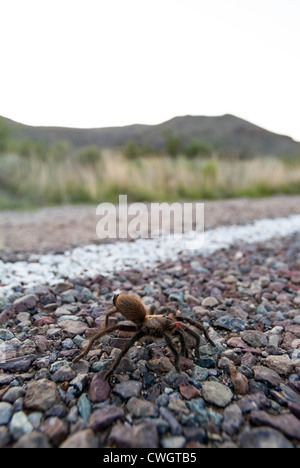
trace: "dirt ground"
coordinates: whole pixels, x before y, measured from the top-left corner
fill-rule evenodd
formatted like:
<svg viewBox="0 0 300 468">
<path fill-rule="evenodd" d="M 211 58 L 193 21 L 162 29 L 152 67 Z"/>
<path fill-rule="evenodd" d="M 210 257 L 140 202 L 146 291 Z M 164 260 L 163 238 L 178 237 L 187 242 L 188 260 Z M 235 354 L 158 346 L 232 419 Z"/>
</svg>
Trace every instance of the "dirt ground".
<svg viewBox="0 0 300 468">
<path fill-rule="evenodd" d="M 6 211 L 0 212 L 0 258 L 7 260 L 20 259 L 30 253 L 43 253 L 49 251 L 61 251 L 74 246 L 101 242 L 96 233 L 96 227 L 100 217 L 96 215 L 96 206 L 63 206 L 57 207 L 44 208 L 28 212 Z M 205 230 L 223 225 L 244 224 L 257 219 L 268 218 L 285 217 L 294 214 L 300 214 L 300 196 L 278 196 L 264 199 L 241 199 L 205 202 Z M 195 203 L 191 209 L 191 215 L 195 211 Z M 180 227 L 175 225 L 175 230 Z"/>
</svg>

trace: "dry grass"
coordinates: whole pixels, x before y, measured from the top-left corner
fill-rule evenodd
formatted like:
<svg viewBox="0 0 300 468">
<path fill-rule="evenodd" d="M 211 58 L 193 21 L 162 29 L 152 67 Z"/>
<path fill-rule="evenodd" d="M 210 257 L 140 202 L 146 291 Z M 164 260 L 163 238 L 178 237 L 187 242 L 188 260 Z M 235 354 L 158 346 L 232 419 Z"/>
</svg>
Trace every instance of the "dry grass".
<svg viewBox="0 0 300 468">
<path fill-rule="evenodd" d="M 99 203 L 105 201 L 118 202 L 119 194 L 127 194 L 130 201 L 162 201 L 216 199 L 245 196 L 258 197 L 279 193 L 300 194 L 300 163 L 287 164 L 280 159 L 273 157 L 239 161 L 223 160 L 216 157 L 211 159 L 188 159 L 184 157 L 173 158 L 154 155 L 135 160 L 128 160 L 120 153 L 106 151 L 101 160 L 91 163 L 85 164 L 70 155 L 59 160 L 55 159 L 40 160 L 33 156 L 26 158 L 13 154 L 0 156 L 0 208 L 22 208 L 69 203 Z"/>
</svg>

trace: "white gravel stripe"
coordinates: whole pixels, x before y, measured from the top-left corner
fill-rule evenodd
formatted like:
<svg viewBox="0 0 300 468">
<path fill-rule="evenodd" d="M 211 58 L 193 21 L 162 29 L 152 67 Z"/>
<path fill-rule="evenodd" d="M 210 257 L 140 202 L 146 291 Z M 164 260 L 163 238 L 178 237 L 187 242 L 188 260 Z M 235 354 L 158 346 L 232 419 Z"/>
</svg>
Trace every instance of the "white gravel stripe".
<svg viewBox="0 0 300 468">
<path fill-rule="evenodd" d="M 22 286 L 30 290 L 39 285 L 53 285 L 62 280 L 78 277 L 87 276 L 92 277 L 98 274 L 109 275 L 116 271 L 131 268 L 137 268 L 156 267 L 160 262 L 175 261 L 179 253 L 187 249 L 192 249 L 196 253 L 205 254 L 243 242 L 250 243 L 265 241 L 274 237 L 284 237 L 300 231 L 300 214 L 283 218 L 258 220 L 250 224 L 239 226 L 221 227 L 206 231 L 203 246 L 195 249 L 199 244 L 192 242 L 188 232 L 181 237 L 161 238 L 148 240 L 144 239 L 139 239 L 133 242 L 119 242 L 102 245 L 90 245 L 67 251 L 63 254 L 32 255 L 28 262 L 5 263 L 0 260 L 0 299 L 11 295 L 15 287 Z"/>
</svg>

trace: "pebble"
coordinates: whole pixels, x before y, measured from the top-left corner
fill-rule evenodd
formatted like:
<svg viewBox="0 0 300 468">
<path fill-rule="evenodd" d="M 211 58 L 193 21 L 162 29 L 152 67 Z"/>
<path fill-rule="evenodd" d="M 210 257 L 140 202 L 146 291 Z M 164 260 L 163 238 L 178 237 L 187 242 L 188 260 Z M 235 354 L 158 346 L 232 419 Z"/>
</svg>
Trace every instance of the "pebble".
<svg viewBox="0 0 300 468">
<path fill-rule="evenodd" d="M 228 434 L 232 436 L 233 435 L 239 432 L 241 425 L 242 427 L 243 421 L 243 416 L 242 412 L 240 408 L 237 404 L 234 403 L 226 407 L 224 411 L 224 418 L 222 424 L 222 429 Z"/>
<path fill-rule="evenodd" d="M 208 297 L 203 300 L 201 305 L 204 307 L 212 308 L 218 305 L 219 303 L 219 302 L 215 297 L 209 296 L 211 297 Z"/>
<path fill-rule="evenodd" d="M 220 327 L 230 331 L 241 331 L 245 330 L 245 323 L 242 319 L 237 317 L 233 317 L 229 315 L 225 315 L 220 317 L 215 321 L 214 325 L 218 327 Z"/>
<path fill-rule="evenodd" d="M 266 335 L 262 332 L 255 330 L 246 330 L 242 332 L 241 333 L 241 338 L 248 344 L 252 347 L 257 347 L 259 348 L 267 345 L 268 344 L 268 340 Z"/>
<path fill-rule="evenodd" d="M 54 382 L 44 378 L 36 381 L 31 381 L 28 385 L 24 401 L 25 408 L 36 411 L 41 411 L 43 412 L 48 410 L 54 405 L 58 403 L 60 399 L 57 388 L 55 382 Z"/>
<path fill-rule="evenodd" d="M 0 340 L 7 341 L 13 339 L 14 337 L 13 332 L 12 334 L 9 330 L 5 329 L 0 329 Z"/>
<path fill-rule="evenodd" d="M 79 397 L 77 405 L 78 409 L 78 412 L 83 421 L 87 422 L 91 414 L 92 410 L 92 405 L 86 394 L 83 394 Z"/>
<path fill-rule="evenodd" d="M 27 416 L 23 411 L 19 411 L 19 412 L 14 413 L 10 422 L 10 432 L 14 440 L 17 440 L 25 434 L 26 434 L 33 431 L 33 427 L 29 420 Z"/>
<path fill-rule="evenodd" d="M 90 429 L 86 429 L 77 432 L 69 436 L 60 446 L 60 448 L 69 449 L 78 448 L 82 449 L 91 448 L 98 448 L 98 441 L 96 436 L 92 430 Z"/>
<path fill-rule="evenodd" d="M 252 429 L 247 428 L 241 435 L 240 440 L 241 447 L 247 449 L 251 448 L 270 449 L 289 449 L 294 448 L 293 444 L 280 432 L 276 430 L 267 427 L 258 428 Z"/>
<path fill-rule="evenodd" d="M 57 448 L 66 438 L 68 434 L 68 425 L 66 421 L 64 421 L 57 417 L 50 417 L 45 420 L 41 427 L 42 432 L 46 435 L 47 439 Z"/>
<path fill-rule="evenodd" d="M 141 383 L 137 381 L 128 380 L 130 381 L 125 381 L 115 385 L 114 389 L 114 393 L 121 397 L 124 400 L 126 400 L 133 397 L 139 397 L 142 387 L 142 383 Z"/>
<path fill-rule="evenodd" d="M 31 365 L 36 359 L 36 355 L 26 355 L 28 356 L 23 356 L 11 359 L 6 360 L 8 361 L 1 362 L 0 360 L 0 367 L 3 371 L 12 372 L 27 372 L 31 366 Z"/>
<path fill-rule="evenodd" d="M 263 361 L 263 363 L 267 366 L 280 374 L 286 375 L 292 372 L 294 368 L 295 365 L 293 361 L 286 355 L 281 356 L 273 355 L 268 355 Z"/>
<path fill-rule="evenodd" d="M 207 381 L 203 383 L 202 390 L 202 394 L 205 401 L 212 404 L 223 408 L 227 406 L 231 401 L 233 397 L 232 391 L 228 387 L 221 383 L 213 381 Z"/>
<path fill-rule="evenodd" d="M 121 423 L 117 423 L 113 428 L 110 434 L 109 438 L 111 442 L 115 444 L 119 448 L 159 448 L 159 440 L 158 433 L 157 429 L 155 425 L 150 423 L 142 423 L 138 425 L 128 427 Z"/>
<path fill-rule="evenodd" d="M 255 366 L 253 367 L 254 377 L 256 381 L 258 381 L 266 383 L 273 387 L 278 387 L 282 381 L 282 380 L 278 373 L 275 371 L 264 366 Z"/>
<path fill-rule="evenodd" d="M 171 437 L 161 438 L 161 444 L 163 448 L 168 449 L 184 448 L 186 442 L 186 438 L 182 436 L 175 436 Z"/>
<path fill-rule="evenodd" d="M 4 426 L 8 424 L 13 414 L 13 406 L 10 404 L 6 402 L 0 402 L 0 426 Z"/>
<path fill-rule="evenodd" d="M 109 396 L 111 391 L 110 385 L 109 384 L 107 380 L 104 380 L 104 376 L 103 372 L 104 371 L 100 372 L 92 378 L 89 389 L 88 393 L 88 397 L 91 402 L 96 403 L 105 401 Z"/>
<path fill-rule="evenodd" d="M 124 419 L 124 413 L 123 409 L 114 405 L 109 405 L 93 412 L 89 419 L 89 426 L 96 432 L 102 430 L 106 428 L 118 420 Z"/>
<path fill-rule="evenodd" d="M 250 415 L 250 419 L 253 424 L 264 425 L 270 426 L 274 428 L 279 430 L 287 436 L 295 439 L 300 440 L 300 420 L 292 414 L 285 414 L 277 415 L 269 414 L 264 411 L 252 411 Z"/>
<path fill-rule="evenodd" d="M 80 335 L 84 334 L 86 330 L 89 327 L 84 322 L 80 321 L 75 321 L 71 320 L 67 319 L 69 320 L 64 320 L 60 321 L 58 325 L 63 329 L 63 331 L 72 336 Z"/>
<path fill-rule="evenodd" d="M 25 312 L 29 309 L 33 309 L 36 306 L 37 302 L 37 298 L 36 296 L 31 294 L 32 295 L 27 295 L 22 297 L 15 300 L 13 304 L 13 307 L 17 313 L 24 312 Z"/>
<path fill-rule="evenodd" d="M 128 410 L 135 418 L 154 417 L 158 416 L 158 411 L 157 406 L 150 402 L 133 396 L 134 397 L 131 397 L 127 404 L 127 408 Z"/>
<path fill-rule="evenodd" d="M 21 436 L 18 441 L 14 444 L 13 448 L 25 449 L 32 448 L 43 449 L 47 449 L 51 448 L 51 446 L 47 439 L 46 435 L 43 434 L 37 431 L 32 431 L 34 432 L 27 433 Z"/>
</svg>

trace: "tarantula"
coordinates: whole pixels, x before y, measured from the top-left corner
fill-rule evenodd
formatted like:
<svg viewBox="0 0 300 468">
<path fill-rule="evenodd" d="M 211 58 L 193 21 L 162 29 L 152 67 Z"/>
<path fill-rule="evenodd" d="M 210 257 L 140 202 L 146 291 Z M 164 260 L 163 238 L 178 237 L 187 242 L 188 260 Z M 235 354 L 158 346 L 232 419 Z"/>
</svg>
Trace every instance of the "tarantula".
<svg viewBox="0 0 300 468">
<path fill-rule="evenodd" d="M 105 318 L 105 328 L 96 333 L 90 340 L 87 346 L 79 356 L 75 357 L 74 362 L 78 361 L 87 354 L 96 340 L 105 335 L 116 330 L 136 332 L 114 362 L 113 366 L 105 375 L 105 379 L 109 378 L 118 366 L 121 360 L 132 346 L 143 337 L 148 336 L 165 339 L 166 343 L 174 355 L 174 364 L 176 371 L 180 373 L 179 354 L 172 341 L 172 335 L 178 335 L 181 346 L 181 354 L 188 357 L 188 349 L 186 341 L 186 334 L 191 336 L 196 340 L 195 355 L 198 360 L 199 358 L 200 336 L 183 322 L 187 322 L 200 330 L 211 345 L 215 346 L 204 326 L 199 322 L 188 317 L 178 316 L 174 317 L 175 311 L 168 307 L 164 307 L 159 310 L 160 314 L 155 316 L 155 307 L 152 306 L 149 311 L 138 297 L 125 293 L 121 293 L 114 296 L 113 301 L 114 307 L 107 312 Z M 115 313 L 120 313 L 127 319 L 133 322 L 135 325 L 119 324 L 108 327 L 108 318 Z M 168 315 L 162 315 L 162 313 L 168 313 Z"/>
</svg>

